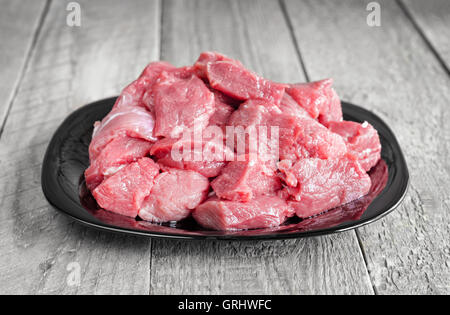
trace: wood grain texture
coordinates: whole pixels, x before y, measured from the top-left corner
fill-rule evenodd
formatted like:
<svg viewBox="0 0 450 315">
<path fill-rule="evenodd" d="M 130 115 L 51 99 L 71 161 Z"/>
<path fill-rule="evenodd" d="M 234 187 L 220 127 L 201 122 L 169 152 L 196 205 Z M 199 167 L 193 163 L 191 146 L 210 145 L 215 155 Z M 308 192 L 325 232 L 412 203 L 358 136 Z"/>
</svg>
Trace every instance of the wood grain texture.
<svg viewBox="0 0 450 315">
<path fill-rule="evenodd" d="M 34 38 L 39 26 L 40 19 L 44 12 L 46 1 L 44 0 L 18 2 L 20 1 L 0 0 L 0 34 L 2 48 L 0 52 L 0 131 L 1 131 L 9 109 L 10 105 L 20 81 L 25 66 L 29 56 L 29 52 L 34 43 Z"/>
<path fill-rule="evenodd" d="M 429 42 L 433 49 L 434 49 L 445 64 L 448 72 L 450 72 L 450 1 L 446 0 L 430 0 L 426 1 L 414 0 L 401 0 L 402 3 L 414 22 Z"/>
<path fill-rule="evenodd" d="M 287 10 L 295 31 L 308 72 L 312 78 L 334 77 L 338 91 L 343 99 L 359 104 L 377 113 L 392 127 L 404 150 L 411 174 L 411 185 L 408 195 L 399 209 L 381 221 L 358 230 L 367 260 L 371 279 L 378 294 L 448 294 L 450 290 L 450 194 L 447 186 L 450 181 L 450 163 L 448 159 L 450 147 L 449 105 L 450 97 L 450 77 L 396 2 L 390 1 L 379 1 L 382 9 L 382 26 L 371 28 L 366 25 L 366 1 L 286 0 Z"/>
<path fill-rule="evenodd" d="M 148 294 L 151 240 L 108 234 L 86 228 L 74 223 L 51 208 L 45 200 L 40 187 L 40 167 L 45 149 L 52 134 L 65 116 L 78 107 L 91 101 L 118 94 L 121 88 L 134 79 L 148 62 L 159 58 L 160 10 L 160 1 L 134 0 L 125 5 L 119 0 L 103 1 L 78 1 L 81 6 L 81 27 L 72 28 L 66 25 L 66 6 L 69 1 L 53 1 L 50 7 L 21 85 L 15 99 L 0 142 L 0 269 L 0 293 L 21 293 L 34 294 L 56 293 L 60 294 L 77 293 L 137 293 Z M 68 280 L 70 263 L 79 263 L 81 277 L 79 286 L 69 286 Z"/>
<path fill-rule="evenodd" d="M 151 286 L 150 294 L 279 294 L 284 293 L 307 294 L 315 293 L 368 294 L 373 293 L 361 252 L 354 232 L 339 235 L 310 239 L 269 242 L 185 242 L 154 240 L 152 250 Z M 193 63 L 202 50 L 216 50 L 240 59 L 250 68 L 273 80 L 288 82 L 304 81 L 303 71 L 280 6 L 277 1 L 262 0 L 238 1 L 209 0 L 183 1 L 164 1 L 162 39 L 162 58 L 180 65 Z"/>
</svg>

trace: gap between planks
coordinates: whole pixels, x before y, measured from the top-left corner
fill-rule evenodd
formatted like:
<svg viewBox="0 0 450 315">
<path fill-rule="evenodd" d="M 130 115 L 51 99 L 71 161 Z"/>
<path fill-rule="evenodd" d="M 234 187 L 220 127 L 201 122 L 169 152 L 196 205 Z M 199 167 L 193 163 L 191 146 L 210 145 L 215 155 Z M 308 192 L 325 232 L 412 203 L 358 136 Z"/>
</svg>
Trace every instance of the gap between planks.
<svg viewBox="0 0 450 315">
<path fill-rule="evenodd" d="M 286 23 L 289 30 L 290 36 L 295 48 L 297 55 L 298 58 L 303 71 L 306 81 L 310 82 L 310 77 L 307 70 L 306 65 L 302 56 L 300 45 L 295 36 L 292 22 L 287 11 L 286 5 L 284 0 L 279 0 L 279 4 L 284 18 Z"/>
<path fill-rule="evenodd" d="M 47 0 L 43 8 L 38 21 L 27 51 L 25 59 L 15 86 L 14 86 L 10 101 L 8 103 L 5 116 L 0 126 L 0 140 L 1 138 L 7 121 L 13 105 L 26 72 L 29 66 L 30 61 L 40 35 L 41 31 L 50 8 L 51 2 L 53 0 Z"/>
<path fill-rule="evenodd" d="M 406 4 L 401 0 L 396 0 L 396 2 L 409 21 L 410 21 L 413 27 L 418 33 L 423 40 L 425 44 L 433 54 L 444 70 L 450 77 L 450 69 L 443 57 L 440 54 L 429 38 L 427 36 L 424 31 L 420 26 L 413 14 Z"/>
</svg>

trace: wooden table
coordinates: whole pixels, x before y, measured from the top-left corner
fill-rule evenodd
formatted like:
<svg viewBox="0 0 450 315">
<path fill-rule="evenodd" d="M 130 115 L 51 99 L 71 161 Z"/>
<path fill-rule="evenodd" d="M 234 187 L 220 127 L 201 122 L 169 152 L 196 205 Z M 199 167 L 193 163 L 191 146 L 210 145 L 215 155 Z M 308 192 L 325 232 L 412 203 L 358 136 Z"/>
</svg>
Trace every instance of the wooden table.
<svg viewBox="0 0 450 315">
<path fill-rule="evenodd" d="M 81 9 L 81 27 L 67 25 L 67 1 L 26 0 L 22 1 L 0 0 L 0 136 L 0 293 L 53 294 L 117 293 L 122 294 L 213 294 L 217 293 L 232 294 L 450 294 L 450 123 L 450 0 L 381 0 L 381 27 L 368 27 L 366 1 L 296 0 L 137 0 L 124 2 L 119 0 L 78 1 Z M 274 80 L 289 82 L 334 77 L 339 95 L 345 100 L 364 106 L 381 116 L 394 130 L 406 155 L 412 178 L 409 194 L 398 210 L 379 222 L 350 232 L 324 237 L 284 241 L 243 242 L 192 242 L 157 240 L 116 235 L 96 231 L 77 224 L 51 208 L 43 197 L 40 185 L 40 169 L 45 149 L 55 129 L 69 113 L 86 103 L 117 94 L 150 61 L 162 59 L 178 65 L 191 64 L 202 50 L 216 50 L 241 60 L 250 68 Z M 79 281 L 73 281 L 74 271 L 79 271 Z"/>
</svg>

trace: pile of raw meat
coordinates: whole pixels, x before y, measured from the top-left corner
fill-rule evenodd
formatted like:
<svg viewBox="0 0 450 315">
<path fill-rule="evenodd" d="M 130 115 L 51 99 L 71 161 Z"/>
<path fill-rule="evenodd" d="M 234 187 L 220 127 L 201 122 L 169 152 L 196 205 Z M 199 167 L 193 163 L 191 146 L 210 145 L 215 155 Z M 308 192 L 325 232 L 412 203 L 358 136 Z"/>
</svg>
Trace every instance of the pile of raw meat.
<svg viewBox="0 0 450 315">
<path fill-rule="evenodd" d="M 333 89 L 331 79 L 311 83 L 281 84 L 263 78 L 245 68 L 240 62 L 214 52 L 203 52 L 193 66 L 177 68 L 166 62 L 156 62 L 148 65 L 138 79 L 124 89 L 110 113 L 100 122 L 96 122 L 89 150 L 90 166 L 85 173 L 86 184 L 101 208 L 123 215 L 156 223 L 179 221 L 191 216 L 203 227 L 216 230 L 257 229 L 281 225 L 290 217 L 308 218 L 367 195 L 372 185 L 367 172 L 380 161 L 381 146 L 377 131 L 367 122 L 362 124 L 343 120 L 340 100 Z M 263 157 L 249 147 L 242 153 L 227 141 L 228 132 L 222 140 L 212 136 L 186 138 L 185 134 L 205 130 L 213 125 L 224 131 L 229 127 L 278 127 L 278 155 L 267 154 Z M 174 146 L 201 149 L 213 147 L 222 148 L 223 154 L 215 154 L 213 159 L 195 160 L 183 154 L 181 160 L 173 157 Z"/>
</svg>

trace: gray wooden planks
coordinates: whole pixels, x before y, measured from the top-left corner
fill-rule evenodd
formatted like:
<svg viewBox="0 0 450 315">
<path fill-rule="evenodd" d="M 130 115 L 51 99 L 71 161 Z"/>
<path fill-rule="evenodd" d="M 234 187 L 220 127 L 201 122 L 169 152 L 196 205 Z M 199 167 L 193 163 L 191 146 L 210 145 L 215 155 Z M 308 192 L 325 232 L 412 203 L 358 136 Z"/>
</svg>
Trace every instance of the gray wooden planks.
<svg viewBox="0 0 450 315">
<path fill-rule="evenodd" d="M 10 106 L 13 97 L 22 75 L 28 56 L 29 52 L 33 45 L 35 36 L 39 28 L 39 24 L 40 20 L 43 15 L 46 2 L 45 0 L 20 2 L 16 1 L 0 0 L 0 37 L 2 40 L 2 48 L 0 52 L 0 100 L 0 134 Z"/>
<path fill-rule="evenodd" d="M 374 294 L 354 231 L 339 235 L 310 239 L 269 242 L 187 242 L 155 240 L 152 247 L 151 294 L 250 294 L 276 294 L 285 293 L 308 294 L 315 293 Z M 241 60 L 252 69 L 271 79 L 285 82 L 304 81 L 303 71 L 282 12 L 278 2 L 266 0 L 234 1 L 203 1 L 199 0 L 193 1 L 172 0 L 164 1 L 161 58 L 181 65 L 193 63 L 200 52 L 204 50 L 217 50 Z"/>
<path fill-rule="evenodd" d="M 47 143 L 58 125 L 71 111 L 88 102 L 118 94 L 121 88 L 138 76 L 147 62 L 158 59 L 159 55 L 160 13 L 160 1 L 135 0 L 124 5 L 122 1 L 78 1 L 81 6 L 81 27 L 72 28 L 66 25 L 66 6 L 69 1 L 53 1 L 48 12 L 21 85 L 15 98 L 0 143 L 0 256 L 0 293 L 97 293 L 148 293 L 151 240 L 101 233 L 74 223 L 52 209 L 44 199 L 40 186 L 40 166 Z M 77 280 L 71 277 L 77 270 L 77 263 L 80 268 L 80 284 L 66 280 Z"/>
<path fill-rule="evenodd" d="M 444 294 L 450 293 L 450 227 L 449 223 L 450 197 L 448 186 L 450 179 L 450 164 L 448 160 L 450 133 L 448 103 L 450 99 L 450 79 L 445 70 L 398 5 L 391 1 L 380 1 L 382 11 L 382 27 L 369 28 L 366 23 L 366 1 L 348 1 L 286 0 L 287 10 L 295 31 L 308 72 L 313 79 L 330 76 L 335 78 L 338 91 L 344 99 L 361 105 L 376 112 L 392 127 L 404 150 L 411 174 L 411 186 L 407 198 L 398 210 L 381 221 L 360 229 L 359 234 L 368 264 L 370 275 L 377 294 L 415 294 L 419 293 Z"/>
<path fill-rule="evenodd" d="M 450 1 L 446 0 L 430 0 L 426 1 L 414 0 L 403 0 L 401 2 L 409 15 L 424 36 L 445 64 L 448 72 L 450 73 Z"/>
<path fill-rule="evenodd" d="M 0 293 L 148 293 L 178 293 L 372 293 L 359 248 L 353 233 L 306 240 L 269 242 L 224 242 L 196 243 L 156 241 L 150 258 L 151 245 L 149 240 L 104 234 L 79 226 L 50 209 L 40 190 L 40 165 L 46 145 L 55 128 L 68 113 L 83 103 L 115 94 L 138 74 L 147 61 L 159 58 L 159 2 L 134 1 L 131 6 L 121 6 L 118 1 L 82 1 L 82 29 L 70 29 L 65 24 L 65 1 L 55 1 L 50 8 L 9 116 L 0 145 L 0 264 Z M 355 1 L 340 2 L 287 0 L 287 8 L 311 79 L 333 76 L 343 98 L 363 105 L 379 114 L 393 127 L 406 153 L 412 176 L 411 192 L 398 212 L 359 232 L 376 293 L 449 293 L 450 274 L 449 223 L 450 198 L 447 187 L 450 175 L 450 167 L 445 158 L 449 151 L 449 78 L 399 7 L 393 2 L 382 1 L 382 28 L 367 28 L 365 6 L 367 2 Z M 190 63 L 204 49 L 215 49 L 241 59 L 251 68 L 275 80 L 290 81 L 303 80 L 302 70 L 276 1 L 173 1 L 165 3 L 162 57 L 180 65 Z M 430 18 L 420 3 L 409 0 L 404 4 L 441 57 L 446 60 L 445 26 L 445 10 L 434 11 L 438 21 Z M 26 56 L 14 54 L 9 70 L 0 75 L 5 100 L 12 95 Z M 25 10 L 20 28 L 30 27 L 22 34 L 20 54 L 32 47 L 31 40 L 43 3 L 31 2 L 29 8 L 36 8 L 36 16 Z M 81 268 L 80 288 L 67 286 L 68 264 L 78 262 Z M 20 6 L 11 0 L 5 4 L 13 8 Z M 2 80 L 5 73 L 16 81 Z"/>
</svg>

